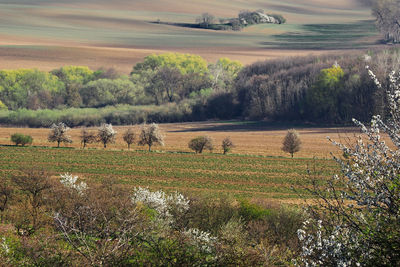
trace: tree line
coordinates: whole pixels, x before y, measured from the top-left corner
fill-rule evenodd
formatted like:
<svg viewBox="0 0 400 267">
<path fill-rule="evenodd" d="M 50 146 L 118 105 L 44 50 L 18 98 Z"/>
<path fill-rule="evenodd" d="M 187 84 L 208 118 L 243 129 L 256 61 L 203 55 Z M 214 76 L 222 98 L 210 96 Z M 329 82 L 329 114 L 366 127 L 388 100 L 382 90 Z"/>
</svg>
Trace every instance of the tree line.
<svg viewBox="0 0 400 267">
<path fill-rule="evenodd" d="M 376 88 L 370 80 L 365 66 L 369 65 L 383 82 L 388 83 L 384 77 L 390 68 L 400 62 L 400 54 L 397 49 L 376 50 L 339 55 L 330 55 L 286 58 L 259 62 L 243 67 L 241 63 L 227 58 L 221 58 L 214 64 L 210 64 L 200 56 L 187 54 L 171 53 L 147 56 L 143 61 L 134 66 L 129 76 L 120 75 L 111 69 L 101 69 L 96 71 L 80 66 L 67 66 L 46 73 L 35 69 L 5 70 L 0 71 L 0 123 L 14 125 L 26 125 L 36 127 L 48 127 L 52 124 L 63 121 L 72 126 L 95 126 L 103 123 L 122 124 L 135 124 L 145 122 L 167 122 L 194 121 L 210 119 L 250 119 L 286 122 L 291 121 L 318 124 L 349 124 L 354 116 L 365 122 L 374 114 L 385 115 L 386 96 L 382 89 Z"/>
<path fill-rule="evenodd" d="M 122 136 L 124 142 L 126 143 L 129 151 L 131 145 L 136 143 L 140 146 L 148 146 L 148 151 L 151 152 L 151 148 L 155 145 L 164 146 L 164 135 L 160 130 L 158 124 L 152 123 L 150 126 L 144 123 L 140 128 L 140 133 L 138 137 L 133 127 L 130 127 L 126 129 Z M 89 144 L 98 143 L 102 143 L 105 150 L 108 144 L 113 144 L 116 140 L 117 131 L 114 130 L 111 124 L 103 123 L 96 131 L 83 128 L 80 135 L 80 142 L 84 150 Z M 72 143 L 73 141 L 69 133 L 70 129 L 65 123 L 61 122 L 60 123 L 51 125 L 47 140 L 50 142 L 56 142 L 59 149 L 61 143 Z M 282 150 L 285 152 L 290 153 L 291 157 L 301 149 L 301 141 L 298 132 L 293 129 L 288 130 L 283 142 Z M 214 139 L 207 135 L 195 137 L 188 142 L 188 147 L 196 153 L 200 154 L 205 150 L 209 150 L 211 153 L 214 149 Z M 15 133 L 11 135 L 11 141 L 17 146 L 23 146 L 32 144 L 33 139 L 30 135 L 26 135 L 19 133 Z M 235 146 L 230 137 L 225 137 L 222 141 L 221 147 L 224 155 L 231 151 Z"/>
</svg>

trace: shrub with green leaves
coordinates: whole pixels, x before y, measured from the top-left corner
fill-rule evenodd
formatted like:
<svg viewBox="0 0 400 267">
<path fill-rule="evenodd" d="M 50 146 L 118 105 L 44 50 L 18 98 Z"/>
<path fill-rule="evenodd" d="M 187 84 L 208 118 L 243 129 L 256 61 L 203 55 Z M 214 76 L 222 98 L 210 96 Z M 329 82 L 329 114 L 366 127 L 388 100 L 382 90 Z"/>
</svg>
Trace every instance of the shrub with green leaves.
<svg viewBox="0 0 400 267">
<path fill-rule="evenodd" d="M 20 133 L 16 133 L 11 136 L 11 141 L 16 145 L 20 145 L 25 146 L 27 144 L 32 144 L 33 140 L 33 138 L 32 137 L 28 135 L 24 135 Z"/>
<path fill-rule="evenodd" d="M 208 136 L 200 136 L 193 139 L 189 142 L 188 147 L 193 150 L 197 153 L 202 153 L 204 149 L 207 149 L 211 151 L 213 150 L 213 140 Z"/>
</svg>

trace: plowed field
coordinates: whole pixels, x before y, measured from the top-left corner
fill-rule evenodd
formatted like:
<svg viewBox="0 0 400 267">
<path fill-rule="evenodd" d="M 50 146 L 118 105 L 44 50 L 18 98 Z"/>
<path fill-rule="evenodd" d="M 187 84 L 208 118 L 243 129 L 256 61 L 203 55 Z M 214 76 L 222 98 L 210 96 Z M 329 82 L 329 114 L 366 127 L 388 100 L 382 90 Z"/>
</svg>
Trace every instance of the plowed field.
<svg viewBox="0 0 400 267">
<path fill-rule="evenodd" d="M 345 141 L 356 133 L 355 129 L 345 128 L 298 128 L 303 144 L 302 150 L 293 159 L 279 149 L 287 129 L 274 129 L 267 125 L 258 123 L 251 124 L 229 123 L 185 123 L 183 124 L 165 124 L 160 126 L 166 137 L 166 147 L 155 147 L 155 152 L 146 152 L 144 147 L 135 147 L 128 151 L 122 141 L 122 133 L 127 127 L 116 127 L 119 134 L 117 143 L 111 145 L 105 150 L 99 145 L 89 145 L 89 149 L 80 149 L 79 139 L 80 129 L 71 129 L 71 135 L 75 142 L 66 147 L 58 148 L 46 141 L 49 129 L 7 128 L 0 128 L 0 165 L 0 175 L 7 177 L 23 168 L 38 167 L 49 171 L 54 175 L 67 172 L 77 175 L 88 181 L 97 182 L 106 179 L 113 179 L 119 183 L 130 187 L 141 186 L 210 195 L 227 194 L 258 199 L 266 199 L 280 202 L 295 203 L 309 196 L 305 188 L 310 187 L 308 169 L 316 170 L 315 175 L 323 182 L 326 177 L 339 172 L 338 165 L 331 159 L 330 152 L 338 150 L 325 139 L 328 135 L 337 140 Z M 216 148 L 213 153 L 195 154 L 188 151 L 187 142 L 193 137 L 206 134 L 214 138 Z M 15 132 L 30 134 L 34 137 L 34 147 L 18 147 L 10 146 L 9 135 Z M 236 146 L 231 155 L 221 155 L 220 142 L 226 136 L 230 136 Z"/>
</svg>

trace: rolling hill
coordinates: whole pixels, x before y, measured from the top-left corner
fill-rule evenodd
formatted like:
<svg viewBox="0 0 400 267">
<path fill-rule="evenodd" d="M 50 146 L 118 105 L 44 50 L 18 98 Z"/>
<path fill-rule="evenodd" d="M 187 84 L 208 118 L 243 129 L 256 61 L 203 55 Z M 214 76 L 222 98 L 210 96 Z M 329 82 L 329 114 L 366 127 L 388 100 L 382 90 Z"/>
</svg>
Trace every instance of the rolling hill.
<svg viewBox="0 0 400 267">
<path fill-rule="evenodd" d="M 134 64 L 150 53 L 173 51 L 199 54 L 212 61 L 224 55 L 248 63 L 267 58 L 325 52 L 340 49 L 366 48 L 376 44 L 379 36 L 374 27 L 369 8 L 357 0 L 326 1 L 322 0 L 273 0 L 261 1 L 257 0 L 211 1 L 188 0 L 183 2 L 171 0 L 117 0 L 113 1 L 95 0 L 0 0 L 0 68 L 36 67 L 47 70 L 64 65 L 74 64 L 87 65 L 93 68 L 102 66 L 115 68 L 127 74 Z M 287 23 L 283 25 L 262 24 L 248 27 L 240 32 L 193 29 L 153 23 L 154 21 L 192 23 L 202 12 L 209 12 L 220 18 L 236 17 L 238 12 L 244 9 L 262 9 L 269 13 L 281 14 L 287 19 Z"/>
</svg>

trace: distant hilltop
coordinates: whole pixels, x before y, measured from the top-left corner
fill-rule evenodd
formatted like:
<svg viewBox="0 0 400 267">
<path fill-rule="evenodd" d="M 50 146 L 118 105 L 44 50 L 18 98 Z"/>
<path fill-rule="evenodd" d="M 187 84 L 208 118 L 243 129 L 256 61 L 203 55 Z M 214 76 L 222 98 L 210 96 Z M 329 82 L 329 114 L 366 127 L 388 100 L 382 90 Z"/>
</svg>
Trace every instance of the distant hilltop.
<svg viewBox="0 0 400 267">
<path fill-rule="evenodd" d="M 182 27 L 193 28 L 207 29 L 214 30 L 229 30 L 240 31 L 242 28 L 256 24 L 264 24 L 268 23 L 273 24 L 282 24 L 286 22 L 286 19 L 282 15 L 276 14 L 266 14 L 263 10 L 251 11 L 247 10 L 243 10 L 239 12 L 238 17 L 234 18 L 217 18 L 213 15 L 209 13 L 203 13 L 198 17 L 196 19 L 196 23 L 186 23 L 166 22 L 162 22 L 158 20 L 152 23 L 164 24 Z"/>
<path fill-rule="evenodd" d="M 241 11 L 239 14 L 239 19 L 241 24 L 244 25 L 260 24 L 264 23 L 281 24 L 285 23 L 287 21 L 280 15 L 275 15 L 277 14 L 271 15 L 265 14 L 263 10 L 253 11 L 255 12 L 247 11 Z"/>
</svg>

